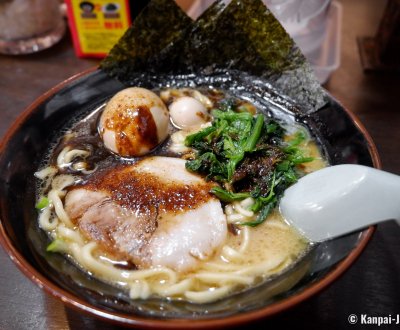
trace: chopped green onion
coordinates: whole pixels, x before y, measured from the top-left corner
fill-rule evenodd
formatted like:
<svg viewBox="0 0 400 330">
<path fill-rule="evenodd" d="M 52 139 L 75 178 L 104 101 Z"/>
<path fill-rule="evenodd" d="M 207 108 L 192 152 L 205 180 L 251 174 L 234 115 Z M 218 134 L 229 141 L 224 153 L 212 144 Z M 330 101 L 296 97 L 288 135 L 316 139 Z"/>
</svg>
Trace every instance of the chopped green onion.
<svg viewBox="0 0 400 330">
<path fill-rule="evenodd" d="M 67 250 L 67 245 L 64 240 L 58 239 L 56 239 L 53 241 L 47 246 L 46 251 L 49 252 L 66 252 Z"/>
<path fill-rule="evenodd" d="M 37 203 L 35 206 L 36 209 L 41 210 L 45 208 L 49 205 L 50 201 L 48 198 L 43 196 Z"/>
</svg>

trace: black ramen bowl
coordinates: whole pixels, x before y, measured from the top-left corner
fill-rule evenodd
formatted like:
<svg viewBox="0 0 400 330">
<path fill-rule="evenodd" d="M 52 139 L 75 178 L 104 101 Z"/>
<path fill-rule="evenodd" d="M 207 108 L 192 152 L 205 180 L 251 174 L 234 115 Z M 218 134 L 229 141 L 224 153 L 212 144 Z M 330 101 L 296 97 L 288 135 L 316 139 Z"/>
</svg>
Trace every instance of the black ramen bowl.
<svg viewBox="0 0 400 330">
<path fill-rule="evenodd" d="M 179 301 L 167 301 L 159 299 L 137 300 L 131 301 L 124 292 L 88 276 L 61 255 L 46 253 L 46 247 L 49 243 L 47 235 L 38 228 L 35 206 L 35 182 L 33 174 L 39 167 L 50 147 L 65 130 L 69 126 L 102 104 L 118 91 L 126 87 L 100 70 L 94 69 L 71 78 L 55 87 L 40 97 L 23 113 L 9 130 L 0 146 L 0 242 L 23 273 L 35 283 L 70 307 L 121 325 L 151 328 L 216 328 L 242 324 L 246 322 L 273 315 L 303 301 L 329 285 L 351 265 L 364 248 L 374 231 L 373 227 L 313 246 L 306 255 L 288 269 L 256 287 L 209 304 L 195 304 Z M 212 86 L 225 91 L 234 96 L 247 99 L 269 115 L 289 121 L 297 121 L 306 125 L 319 145 L 323 154 L 331 164 L 351 163 L 380 167 L 378 155 L 371 138 L 355 117 L 330 96 L 328 105 L 310 114 L 302 114 L 290 100 L 278 94 L 267 84 L 261 80 L 239 72 L 222 72 L 209 76 L 165 76 L 151 77 L 139 75 L 132 80 L 136 85 L 148 88 L 158 88 L 164 86 L 185 87 Z"/>
</svg>

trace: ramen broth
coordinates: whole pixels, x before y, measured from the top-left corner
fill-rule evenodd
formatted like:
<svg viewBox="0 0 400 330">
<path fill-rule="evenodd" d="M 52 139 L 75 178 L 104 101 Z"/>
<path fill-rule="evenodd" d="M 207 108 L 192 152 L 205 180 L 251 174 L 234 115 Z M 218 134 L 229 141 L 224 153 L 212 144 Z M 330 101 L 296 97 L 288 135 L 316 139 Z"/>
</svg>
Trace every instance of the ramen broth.
<svg viewBox="0 0 400 330">
<path fill-rule="evenodd" d="M 155 159 L 155 168 L 168 157 L 186 159 L 193 157 L 193 150 L 184 145 L 184 137 L 200 128 L 182 130 L 170 123 L 167 139 L 154 150 L 141 157 L 121 157 L 105 148 L 98 130 L 99 119 L 104 110 L 105 104 L 70 126 L 49 153 L 40 170 L 35 175 L 40 181 L 38 188 L 39 227 L 47 232 L 52 241 L 47 250 L 62 253 L 88 274 L 128 292 L 131 299 L 145 299 L 153 296 L 171 299 L 181 299 L 197 303 L 210 302 L 259 284 L 274 275 L 281 273 L 307 252 L 309 244 L 297 231 L 286 223 L 277 209 L 273 210 L 265 221 L 257 226 L 240 225 L 241 222 L 251 221 L 257 215 L 248 210 L 254 203 L 251 197 L 230 203 L 221 203 L 213 196 L 201 204 L 182 208 L 178 213 L 193 212 L 212 203 L 222 209 L 224 225 L 212 240 L 212 248 L 203 246 L 199 240 L 206 231 L 202 222 L 198 220 L 199 232 L 191 238 L 199 246 L 198 251 L 192 250 L 185 257 L 189 264 L 183 266 L 180 258 L 178 263 L 156 263 L 154 255 L 151 262 L 136 263 L 115 247 L 92 235 L 81 224 L 83 217 L 75 219 L 71 215 L 71 208 L 66 207 L 66 198 L 72 198 L 72 192 L 84 188 L 81 201 L 85 209 L 111 202 L 111 206 L 123 210 L 124 206 L 111 196 L 116 189 L 89 205 L 85 200 L 89 196 L 104 193 L 104 185 L 93 188 L 93 182 L 114 176 L 113 171 L 121 168 L 142 173 L 141 163 L 147 172 L 146 159 Z M 210 89 L 191 90 L 190 89 L 158 91 L 167 106 L 182 95 L 197 96 L 207 109 L 211 109 L 215 103 L 227 97 L 223 92 Z M 299 165 L 299 170 L 305 174 L 324 167 L 326 163 L 314 141 L 309 138 L 300 145 L 304 152 L 315 160 Z M 178 236 L 158 234 L 161 242 L 175 237 L 178 242 L 171 242 L 171 246 L 179 245 L 186 239 Z M 281 123 L 290 132 L 305 128 L 297 124 Z M 198 180 L 189 176 L 181 180 L 190 180 L 186 184 L 193 188 Z M 149 250 L 138 257 L 154 253 L 158 245 L 150 245 Z M 251 112 L 256 112 L 255 106 L 243 101 L 243 105 Z M 290 141 L 295 133 L 288 133 L 284 139 Z M 210 216 L 210 224 L 221 224 Z M 171 224 L 177 222 L 172 212 Z M 150 236 L 157 231 L 157 222 Z M 151 244 L 151 236 L 145 244 Z M 199 178 L 202 185 L 206 180 Z M 168 212 L 161 208 L 158 212 Z M 190 225 L 191 220 L 184 219 Z M 123 189 L 118 194 L 125 194 Z M 202 123 L 203 128 L 209 125 Z M 177 171 L 174 166 L 171 171 Z"/>
</svg>

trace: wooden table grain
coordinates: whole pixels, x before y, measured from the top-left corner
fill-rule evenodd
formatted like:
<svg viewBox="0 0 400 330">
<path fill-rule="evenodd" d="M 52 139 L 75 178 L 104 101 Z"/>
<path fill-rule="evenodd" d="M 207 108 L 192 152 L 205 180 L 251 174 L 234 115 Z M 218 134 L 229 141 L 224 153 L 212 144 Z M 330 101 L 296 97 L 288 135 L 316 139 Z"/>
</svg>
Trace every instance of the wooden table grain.
<svg viewBox="0 0 400 330">
<path fill-rule="evenodd" d="M 359 325 L 350 325 L 347 320 L 350 314 L 376 316 L 384 316 L 400 314 L 400 259 L 398 255 L 400 248 L 400 227 L 392 220 L 380 226 L 366 250 L 349 271 L 325 291 L 294 308 L 275 317 L 255 324 L 251 328 L 281 327 L 286 329 L 290 327 L 315 329 L 364 328 Z M 358 116 L 371 135 L 377 146 L 385 170 L 400 174 L 400 75 L 393 73 L 366 75 L 362 71 L 356 43 L 356 36 L 374 36 L 385 5 L 385 1 L 371 0 L 342 0 L 343 16 L 341 66 L 331 77 L 325 86 L 340 102 Z M 38 96 L 59 82 L 83 70 L 98 64 L 97 60 L 81 59 L 76 58 L 73 51 L 70 36 L 66 35 L 59 44 L 48 50 L 32 55 L 11 57 L 0 55 L 0 136 L 4 135 L 7 129 L 19 114 Z M 17 329 L 25 330 L 38 329 L 119 329 L 116 326 L 100 321 L 64 307 L 62 303 L 42 291 L 23 276 L 0 247 L 0 330 Z"/>
</svg>

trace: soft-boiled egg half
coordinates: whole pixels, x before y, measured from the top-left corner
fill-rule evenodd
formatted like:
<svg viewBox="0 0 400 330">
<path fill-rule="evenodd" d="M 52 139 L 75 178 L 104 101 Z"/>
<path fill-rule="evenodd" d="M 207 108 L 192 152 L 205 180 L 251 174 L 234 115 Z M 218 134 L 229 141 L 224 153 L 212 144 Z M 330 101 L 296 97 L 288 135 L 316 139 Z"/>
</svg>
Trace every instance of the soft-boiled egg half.
<svg viewBox="0 0 400 330">
<path fill-rule="evenodd" d="M 190 130 L 201 125 L 206 123 L 209 119 L 209 115 L 207 110 L 205 106 L 198 100 L 193 97 L 188 96 L 184 96 L 179 98 L 169 105 L 169 109 L 172 122 L 175 126 L 181 129 L 186 130 Z"/>
<path fill-rule="evenodd" d="M 167 108 L 161 99 L 153 92 L 144 88 L 134 87 L 122 90 L 114 95 L 107 104 L 101 116 L 99 124 L 99 132 L 106 148 L 119 155 L 125 157 L 141 156 L 149 152 L 165 140 L 168 135 L 169 119 L 169 113 Z"/>
</svg>

